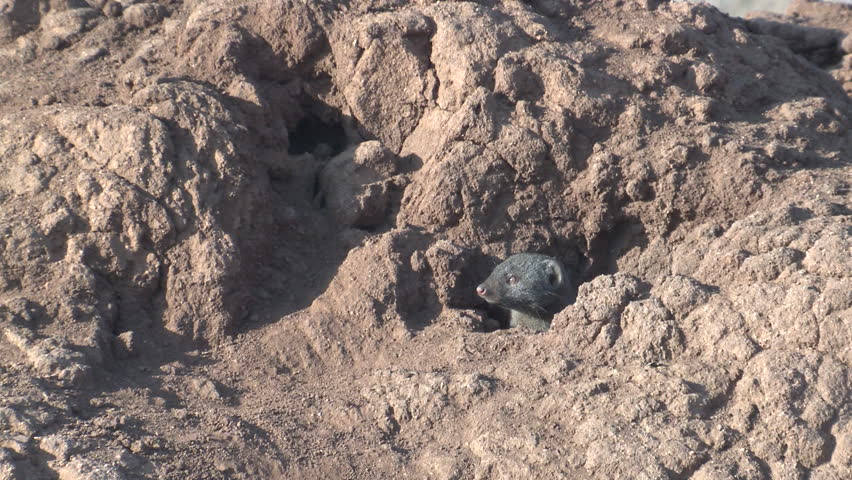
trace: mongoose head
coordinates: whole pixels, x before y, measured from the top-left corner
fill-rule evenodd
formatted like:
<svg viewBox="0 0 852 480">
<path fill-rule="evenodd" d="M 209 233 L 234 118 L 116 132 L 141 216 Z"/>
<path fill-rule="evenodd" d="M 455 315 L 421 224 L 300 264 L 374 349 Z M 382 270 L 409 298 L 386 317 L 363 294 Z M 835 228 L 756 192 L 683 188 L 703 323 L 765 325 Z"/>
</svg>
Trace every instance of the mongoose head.
<svg viewBox="0 0 852 480">
<path fill-rule="evenodd" d="M 497 266 L 488 278 L 476 288 L 477 294 L 489 303 L 509 309 L 534 315 L 539 318 L 549 316 L 548 308 L 561 301 L 563 288 L 568 280 L 566 272 L 559 261 L 546 255 L 523 253 L 513 255 Z"/>
</svg>

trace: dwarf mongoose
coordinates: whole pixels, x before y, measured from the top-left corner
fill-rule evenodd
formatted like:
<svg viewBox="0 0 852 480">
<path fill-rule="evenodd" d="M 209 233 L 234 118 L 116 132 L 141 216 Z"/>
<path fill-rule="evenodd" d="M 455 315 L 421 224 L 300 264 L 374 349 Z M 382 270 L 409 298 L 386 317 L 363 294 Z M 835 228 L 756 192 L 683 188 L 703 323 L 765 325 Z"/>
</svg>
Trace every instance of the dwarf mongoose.
<svg viewBox="0 0 852 480">
<path fill-rule="evenodd" d="M 510 327 L 522 325 L 535 330 L 543 331 L 549 329 L 552 318 L 567 302 L 570 279 L 561 263 L 554 258 L 539 254 L 522 253 L 511 256 L 497 266 L 488 278 L 476 288 L 477 294 L 489 303 L 508 309 L 510 313 Z"/>
</svg>

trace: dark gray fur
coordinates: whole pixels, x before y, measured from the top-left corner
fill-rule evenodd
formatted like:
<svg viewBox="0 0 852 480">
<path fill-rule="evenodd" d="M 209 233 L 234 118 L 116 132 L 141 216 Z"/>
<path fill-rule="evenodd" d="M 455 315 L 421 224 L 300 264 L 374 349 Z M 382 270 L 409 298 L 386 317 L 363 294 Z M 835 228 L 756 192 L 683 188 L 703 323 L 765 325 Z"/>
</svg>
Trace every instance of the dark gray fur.
<svg viewBox="0 0 852 480">
<path fill-rule="evenodd" d="M 553 315 L 566 305 L 570 288 L 570 278 L 561 263 L 553 258 L 542 254 L 521 253 L 510 257 L 496 267 L 489 277 L 477 287 L 477 294 L 489 303 L 508 309 L 510 313 L 510 327 L 521 325 L 540 331 L 549 329 Z M 512 277 L 516 278 L 514 284 L 510 281 Z"/>
</svg>

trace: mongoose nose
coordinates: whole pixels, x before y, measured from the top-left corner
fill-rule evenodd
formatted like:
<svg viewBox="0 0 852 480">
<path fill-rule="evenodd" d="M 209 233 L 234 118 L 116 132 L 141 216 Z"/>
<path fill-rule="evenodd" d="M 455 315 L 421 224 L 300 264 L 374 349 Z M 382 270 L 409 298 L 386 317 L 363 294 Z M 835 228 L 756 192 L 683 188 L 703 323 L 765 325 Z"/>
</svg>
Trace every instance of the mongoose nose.
<svg viewBox="0 0 852 480">
<path fill-rule="evenodd" d="M 476 291 L 478 295 L 483 297 L 486 295 L 487 291 L 485 287 L 481 285 L 479 286 L 477 286 Z"/>
</svg>

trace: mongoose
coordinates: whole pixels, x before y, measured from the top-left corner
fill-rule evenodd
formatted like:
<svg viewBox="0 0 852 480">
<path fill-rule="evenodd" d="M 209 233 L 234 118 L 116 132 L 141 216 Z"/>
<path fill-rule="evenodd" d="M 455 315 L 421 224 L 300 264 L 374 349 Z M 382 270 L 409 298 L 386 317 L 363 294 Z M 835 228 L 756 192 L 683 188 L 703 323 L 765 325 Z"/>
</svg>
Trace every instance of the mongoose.
<svg viewBox="0 0 852 480">
<path fill-rule="evenodd" d="M 477 294 L 489 303 L 497 305 L 510 311 L 510 327 L 522 325 L 535 330 L 542 331 L 549 329 L 553 315 L 566 305 L 570 286 L 570 279 L 561 263 L 552 257 L 539 254 L 523 253 L 511 256 L 497 266 L 488 278 L 476 288 Z"/>
</svg>

